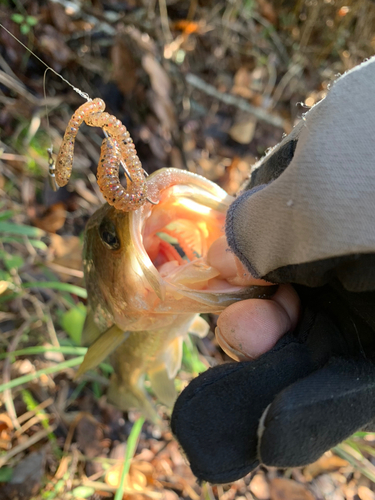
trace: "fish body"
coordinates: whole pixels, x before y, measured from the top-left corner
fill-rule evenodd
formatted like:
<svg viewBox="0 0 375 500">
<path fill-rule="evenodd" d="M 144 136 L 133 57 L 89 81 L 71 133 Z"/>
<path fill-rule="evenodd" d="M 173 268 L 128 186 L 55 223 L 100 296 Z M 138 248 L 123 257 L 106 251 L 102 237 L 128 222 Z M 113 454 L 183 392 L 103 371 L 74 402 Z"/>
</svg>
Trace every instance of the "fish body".
<svg viewBox="0 0 375 500">
<path fill-rule="evenodd" d="M 175 399 L 174 378 L 181 364 L 183 339 L 189 331 L 204 337 L 208 330 L 198 313 L 219 313 L 234 301 L 268 295 L 271 287 L 242 287 L 229 285 L 226 281 L 218 279 L 219 272 L 207 263 L 205 257 L 208 249 L 215 240 L 223 234 L 226 212 L 233 198 L 215 184 L 195 174 L 175 169 L 161 169 L 147 179 L 149 196 L 160 201 L 155 207 L 147 203 L 134 212 L 121 212 L 106 204 L 90 218 L 85 231 L 84 260 L 85 277 L 88 294 L 88 314 L 84 328 L 82 342 L 90 347 L 80 370 L 80 374 L 98 364 L 110 353 L 114 371 L 108 393 L 109 400 L 124 410 L 133 408 L 141 410 L 147 417 L 155 419 L 155 412 L 143 384 L 146 373 L 157 399 L 171 407 Z"/>
</svg>

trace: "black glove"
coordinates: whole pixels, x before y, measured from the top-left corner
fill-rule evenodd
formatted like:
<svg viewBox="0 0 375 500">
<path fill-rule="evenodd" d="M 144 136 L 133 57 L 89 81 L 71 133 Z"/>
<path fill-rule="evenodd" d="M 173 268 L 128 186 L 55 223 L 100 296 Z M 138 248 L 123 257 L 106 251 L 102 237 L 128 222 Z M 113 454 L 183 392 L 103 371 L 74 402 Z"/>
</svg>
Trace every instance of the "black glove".
<svg viewBox="0 0 375 500">
<path fill-rule="evenodd" d="M 253 174 L 247 191 L 235 201 L 228 212 L 226 232 L 230 247 L 254 275 L 278 283 L 294 282 L 302 304 L 302 318 L 297 329 L 283 337 L 272 350 L 254 361 L 224 364 L 210 369 L 191 382 L 178 398 L 172 416 L 172 430 L 185 452 L 195 475 L 200 479 L 216 483 L 230 482 L 242 477 L 260 464 L 279 467 L 301 466 L 315 461 L 320 455 L 358 430 L 375 428 L 375 165 L 372 148 L 375 123 L 373 83 L 375 79 L 375 59 L 371 60 L 341 78 L 334 86 L 328 96 L 311 110 L 289 136 L 263 160 Z"/>
</svg>

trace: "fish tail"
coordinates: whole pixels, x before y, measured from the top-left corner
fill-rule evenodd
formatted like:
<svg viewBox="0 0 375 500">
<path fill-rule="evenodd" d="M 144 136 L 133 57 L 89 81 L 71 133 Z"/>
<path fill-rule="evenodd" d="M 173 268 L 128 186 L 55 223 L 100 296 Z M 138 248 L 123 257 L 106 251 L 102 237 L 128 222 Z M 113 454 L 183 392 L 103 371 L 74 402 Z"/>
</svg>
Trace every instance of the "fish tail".
<svg viewBox="0 0 375 500">
<path fill-rule="evenodd" d="M 124 385 L 120 383 L 115 373 L 112 375 L 107 393 L 107 401 L 124 411 L 137 410 L 141 412 L 146 419 L 154 423 L 160 423 L 160 418 L 152 402 L 145 391 L 141 387 Z"/>
</svg>

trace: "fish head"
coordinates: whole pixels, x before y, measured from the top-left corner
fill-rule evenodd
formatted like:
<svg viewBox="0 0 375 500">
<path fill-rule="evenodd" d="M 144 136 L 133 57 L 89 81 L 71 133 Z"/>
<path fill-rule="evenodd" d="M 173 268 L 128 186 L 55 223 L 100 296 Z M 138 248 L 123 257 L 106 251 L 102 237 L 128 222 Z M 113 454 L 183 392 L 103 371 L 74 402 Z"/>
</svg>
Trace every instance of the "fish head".
<svg viewBox="0 0 375 500">
<path fill-rule="evenodd" d="M 159 201 L 157 205 L 147 203 L 134 212 L 121 212 L 106 204 L 95 213 L 88 222 L 85 234 L 84 255 L 84 266 L 89 305 L 95 321 L 103 331 L 109 324 L 115 324 L 121 329 L 131 331 L 142 331 L 161 328 L 173 324 L 178 316 L 200 313 L 218 313 L 233 302 L 246 298 L 262 296 L 271 287 L 242 287 L 230 285 L 227 281 L 218 279 L 219 272 L 205 261 L 207 252 L 212 243 L 224 233 L 225 215 L 233 198 L 214 183 L 198 175 L 185 171 L 171 168 L 157 171 L 147 179 L 149 198 Z"/>
</svg>

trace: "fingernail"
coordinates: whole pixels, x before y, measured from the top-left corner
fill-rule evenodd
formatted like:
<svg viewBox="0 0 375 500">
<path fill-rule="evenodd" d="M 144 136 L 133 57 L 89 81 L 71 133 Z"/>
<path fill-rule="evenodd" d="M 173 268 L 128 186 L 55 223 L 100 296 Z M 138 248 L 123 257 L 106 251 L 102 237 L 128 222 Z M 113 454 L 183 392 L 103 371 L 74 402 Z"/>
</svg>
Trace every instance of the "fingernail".
<svg viewBox="0 0 375 500">
<path fill-rule="evenodd" d="M 219 327 L 215 327 L 215 335 L 218 343 L 224 352 L 230 357 L 236 361 L 240 362 L 241 361 L 247 361 L 252 359 L 254 359 L 246 355 L 242 352 L 230 346 L 225 339 L 222 334 Z"/>
</svg>

